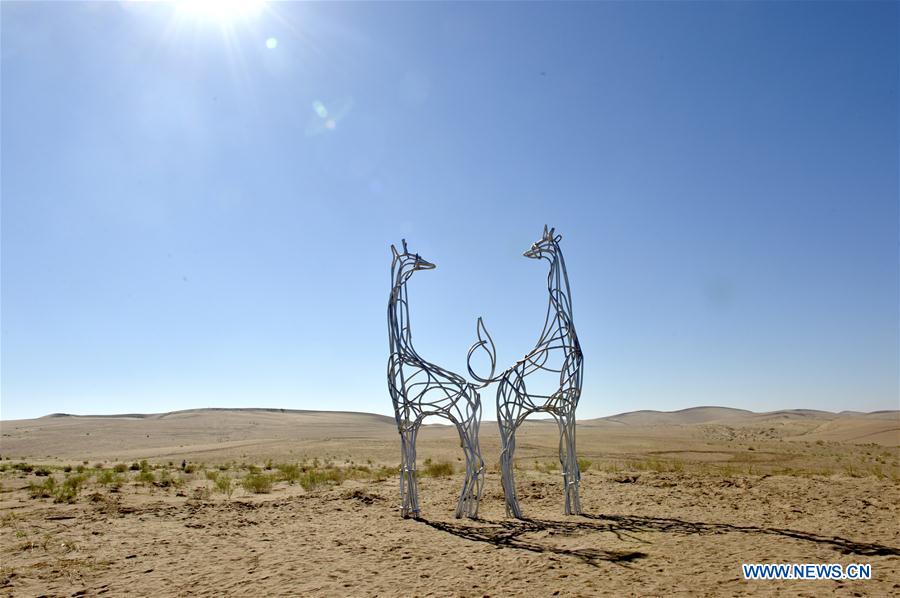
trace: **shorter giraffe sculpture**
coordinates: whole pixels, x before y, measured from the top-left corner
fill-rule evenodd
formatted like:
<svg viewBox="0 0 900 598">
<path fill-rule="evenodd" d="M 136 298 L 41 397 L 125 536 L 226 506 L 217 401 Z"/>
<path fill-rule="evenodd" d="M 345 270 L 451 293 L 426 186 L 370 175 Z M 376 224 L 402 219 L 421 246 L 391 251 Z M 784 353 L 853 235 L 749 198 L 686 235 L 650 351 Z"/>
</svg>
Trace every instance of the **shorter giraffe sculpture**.
<svg viewBox="0 0 900 598">
<path fill-rule="evenodd" d="M 493 342 L 479 317 L 477 327 L 478 340 L 469 350 L 468 369 L 471 376 L 485 385 L 499 381 L 497 393 L 497 414 L 501 438 L 501 468 L 507 515 L 523 518 L 516 494 L 513 466 L 516 430 L 529 414 L 536 412 L 547 412 L 556 420 L 560 430 L 559 457 L 563 470 L 566 514 L 580 514 L 581 509 L 578 490 L 580 478 L 575 439 L 575 412 L 581 394 L 583 356 L 573 323 L 571 293 L 565 264 L 559 244 L 561 237 L 545 226 L 543 235 L 523 256 L 534 259 L 546 259 L 550 266 L 548 278 L 549 303 L 543 330 L 535 348 L 524 357 L 498 376 L 494 377 L 496 354 Z M 486 351 L 490 359 L 491 373 L 488 378 L 480 378 L 472 369 L 471 358 L 478 349 Z M 526 378 L 532 387 L 530 391 L 526 387 Z"/>
<path fill-rule="evenodd" d="M 478 435 L 481 416 L 480 396 L 475 386 L 462 377 L 427 361 L 419 355 L 412 345 L 407 296 L 407 281 L 416 271 L 434 269 L 435 265 L 408 251 L 406 241 L 402 240 L 402 254 L 392 244 L 392 288 L 388 305 L 388 319 L 390 350 L 387 373 L 389 391 L 392 399 L 401 440 L 401 469 L 400 473 L 401 513 L 403 517 L 418 517 L 420 511 L 416 475 L 416 437 L 422 420 L 431 414 L 448 419 L 457 427 L 466 461 L 466 475 L 455 516 L 476 518 L 483 485 L 484 462 L 481 455 Z"/>
</svg>

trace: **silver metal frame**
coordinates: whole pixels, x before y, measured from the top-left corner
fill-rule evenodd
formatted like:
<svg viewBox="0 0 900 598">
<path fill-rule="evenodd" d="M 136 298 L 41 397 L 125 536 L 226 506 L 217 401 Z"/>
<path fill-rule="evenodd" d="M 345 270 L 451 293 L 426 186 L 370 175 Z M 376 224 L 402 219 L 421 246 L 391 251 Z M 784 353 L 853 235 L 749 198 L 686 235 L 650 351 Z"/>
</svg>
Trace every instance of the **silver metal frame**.
<svg viewBox="0 0 900 598">
<path fill-rule="evenodd" d="M 560 430 L 559 458 L 563 471 L 566 514 L 581 514 L 579 494 L 580 475 L 576 451 L 576 429 L 575 412 L 581 394 L 583 357 L 573 322 L 571 292 L 564 259 L 559 244 L 561 237 L 545 226 L 543 235 L 523 256 L 534 259 L 546 259 L 550 265 L 548 277 L 549 304 L 542 333 L 534 349 L 501 374 L 495 377 L 496 355 L 494 343 L 479 317 L 477 327 L 478 340 L 469 350 L 467 365 L 469 374 L 485 386 L 493 382 L 500 382 L 497 392 L 497 414 L 501 438 L 501 468 L 507 515 L 523 518 L 516 494 L 513 466 L 516 430 L 528 415 L 537 412 L 549 413 L 556 421 Z M 550 385 L 555 391 L 546 395 L 528 392 L 525 379 L 540 373 L 550 373 L 553 378 Z M 472 369 L 472 357 L 479 349 L 487 353 L 491 364 L 491 374 L 485 378 L 479 377 Z M 558 386 L 554 380 L 558 374 Z"/>
<path fill-rule="evenodd" d="M 388 305 L 388 320 L 390 351 L 387 372 L 388 385 L 401 438 L 401 468 L 400 475 L 401 515 L 418 517 L 420 513 L 416 472 L 416 438 L 422 420 L 431 414 L 450 420 L 457 428 L 466 460 L 466 476 L 455 513 L 456 517 L 477 517 L 484 477 L 484 462 L 481 455 L 478 435 L 481 417 L 481 402 L 477 387 L 462 377 L 427 361 L 418 354 L 412 343 L 408 306 L 407 281 L 416 271 L 434 269 L 435 265 L 409 252 L 404 238 L 402 254 L 392 245 L 392 288 Z"/>
</svg>

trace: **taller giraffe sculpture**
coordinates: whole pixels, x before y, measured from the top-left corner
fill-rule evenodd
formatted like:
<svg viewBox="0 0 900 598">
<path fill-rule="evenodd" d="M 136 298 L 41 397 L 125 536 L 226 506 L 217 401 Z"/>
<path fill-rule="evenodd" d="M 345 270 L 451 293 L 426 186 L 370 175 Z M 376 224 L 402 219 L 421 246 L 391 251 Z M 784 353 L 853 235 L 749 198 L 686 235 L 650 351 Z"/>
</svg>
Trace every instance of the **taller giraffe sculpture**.
<svg viewBox="0 0 900 598">
<path fill-rule="evenodd" d="M 481 416 L 481 400 L 475 386 L 462 377 L 427 361 L 418 354 L 412 344 L 407 295 L 407 281 L 416 271 L 434 269 L 435 265 L 409 252 L 404 238 L 402 254 L 392 244 L 392 287 L 388 305 L 388 321 L 390 345 L 387 378 L 401 440 L 401 470 L 400 474 L 401 514 L 404 518 L 411 516 L 418 517 L 420 511 L 416 475 L 416 437 L 422 420 L 431 414 L 448 419 L 457 427 L 466 461 L 466 475 L 455 516 L 476 518 L 483 485 L 484 462 L 481 455 L 478 435 Z"/>
<path fill-rule="evenodd" d="M 542 237 L 522 255 L 532 259 L 546 259 L 550 265 L 548 280 L 549 301 L 544 327 L 535 348 L 500 375 L 494 377 L 496 356 L 494 344 L 480 317 L 477 326 L 478 341 L 469 350 L 468 368 L 470 375 L 484 384 L 500 381 L 497 391 L 497 415 L 501 438 L 501 468 L 507 515 L 522 518 L 515 487 L 513 464 L 516 430 L 529 414 L 537 412 L 546 412 L 553 416 L 560 428 L 559 459 L 563 470 L 566 514 L 581 514 L 579 494 L 580 474 L 576 452 L 575 431 L 575 412 L 581 394 L 583 356 L 573 322 L 571 292 L 564 259 L 559 244 L 561 237 L 545 226 Z M 472 370 L 471 359 L 478 348 L 488 352 L 492 371 L 488 378 L 481 378 Z M 526 389 L 526 377 L 532 390 Z"/>
</svg>

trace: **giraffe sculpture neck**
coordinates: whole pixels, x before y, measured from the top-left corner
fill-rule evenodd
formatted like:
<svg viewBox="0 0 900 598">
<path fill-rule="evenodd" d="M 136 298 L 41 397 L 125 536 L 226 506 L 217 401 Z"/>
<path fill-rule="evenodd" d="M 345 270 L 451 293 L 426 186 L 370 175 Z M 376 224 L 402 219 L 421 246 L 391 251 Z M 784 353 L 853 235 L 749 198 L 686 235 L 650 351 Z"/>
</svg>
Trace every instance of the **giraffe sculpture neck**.
<svg viewBox="0 0 900 598">
<path fill-rule="evenodd" d="M 393 281 L 388 313 L 391 347 L 392 353 L 401 353 L 413 356 L 418 356 L 412 345 L 406 284 L 411 274 L 401 265 L 395 265 L 391 272 Z"/>
<path fill-rule="evenodd" d="M 550 268 L 547 280 L 549 298 L 547 314 L 540 341 L 546 341 L 562 323 L 564 333 L 575 334 L 570 325 L 572 318 L 572 308 L 571 293 L 564 259 L 558 244 L 554 244 L 553 256 L 550 260 Z"/>
</svg>

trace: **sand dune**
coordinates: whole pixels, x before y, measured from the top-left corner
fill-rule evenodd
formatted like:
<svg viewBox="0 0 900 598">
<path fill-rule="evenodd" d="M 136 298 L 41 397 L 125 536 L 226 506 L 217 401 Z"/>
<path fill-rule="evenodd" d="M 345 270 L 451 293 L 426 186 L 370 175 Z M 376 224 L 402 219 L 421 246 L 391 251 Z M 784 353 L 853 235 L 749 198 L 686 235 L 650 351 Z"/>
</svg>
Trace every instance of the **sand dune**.
<svg viewBox="0 0 900 598">
<path fill-rule="evenodd" d="M 268 409 L 197 409 L 166 413 L 83 416 L 57 414 L 30 420 L 0 421 L 0 455 L 24 459 L 88 460 L 103 459 L 114 461 L 145 458 L 208 461 L 292 458 L 307 455 L 347 455 L 367 449 L 376 460 L 391 462 L 396 458 L 396 427 L 392 417 L 370 413 Z M 790 410 L 762 413 L 719 407 L 699 407 L 672 412 L 639 411 L 579 422 L 582 448 L 596 457 L 625 458 L 650 453 L 659 442 L 680 442 L 689 446 L 715 438 L 721 440 L 747 440 L 822 441 L 900 446 L 900 412 L 846 415 L 805 410 Z M 551 421 L 528 421 L 520 436 L 520 454 L 529 458 L 552 458 L 556 427 Z M 423 446 L 436 448 L 441 456 L 455 456 L 454 428 L 437 424 L 422 429 Z M 500 450 L 495 421 L 483 422 L 482 437 L 487 455 Z M 542 438 L 537 444 L 530 441 L 532 434 Z"/>
<path fill-rule="evenodd" d="M 832 414 L 795 409 L 761 414 L 719 407 L 701 407 L 670 413 L 640 411 L 580 423 L 577 444 L 584 469 L 581 490 L 585 516 L 561 516 L 562 484 L 557 465 L 557 428 L 551 421 L 529 421 L 520 429 L 516 454 L 518 491 L 528 520 L 505 518 L 498 472 L 499 439 L 495 422 L 484 421 L 481 443 L 488 467 L 480 521 L 456 521 L 451 516 L 461 481 L 462 453 L 454 427 L 436 425 L 424 427 L 419 438 L 419 467 L 428 459 L 452 464 L 453 476 L 421 479 L 422 520 L 401 520 L 398 515 L 397 465 L 400 447 L 393 418 L 375 414 L 264 409 L 199 409 L 168 413 L 107 416 L 54 415 L 36 419 L 0 422 L 0 590 L 9 595 L 451 595 L 664 595 L 690 590 L 698 595 L 821 594 L 891 595 L 900 587 L 900 445 L 897 412 Z M 869 582 L 746 582 L 739 574 L 743 562 L 872 563 L 875 579 Z M 33 497 L 28 487 L 80 474 L 86 488 L 69 503 Z M 313 472 L 370 472 L 308 487 L 279 476 L 279 463 L 297 464 Z M 275 482 L 269 491 L 257 495 L 240 484 L 256 471 Z M 217 475 L 236 480 L 232 495 L 217 490 Z M 103 483 L 120 463 L 119 484 Z M 130 463 L 147 459 L 146 473 Z"/>
<path fill-rule="evenodd" d="M 624 413 L 588 421 L 584 423 L 601 421 L 638 426 L 665 425 L 686 425 L 708 423 L 744 424 L 771 421 L 811 421 L 820 420 L 824 421 L 858 419 L 879 419 L 900 422 L 900 411 L 879 411 L 868 413 L 852 411 L 845 411 L 838 413 L 819 410 L 799 409 L 781 410 L 769 412 L 756 412 L 740 409 L 712 406 L 703 406 L 668 412 L 645 410 Z"/>
<path fill-rule="evenodd" d="M 634 411 L 611 416 L 599 419 L 611 422 L 639 426 L 680 424 L 684 425 L 711 422 L 726 422 L 735 421 L 752 417 L 754 413 L 746 410 L 723 407 L 709 406 L 703 406 L 668 412 L 649 410 Z"/>
<path fill-rule="evenodd" d="M 766 420 L 796 420 L 877 419 L 900 421 L 900 410 L 884 410 L 867 413 L 856 411 L 833 412 L 807 409 L 790 409 L 767 412 L 757 412 L 741 409 L 717 406 L 702 406 L 673 411 L 640 410 L 587 420 L 579 420 L 583 424 L 602 422 L 640 426 L 649 425 L 686 425 L 704 423 L 736 423 Z M 280 416 L 329 424 L 342 422 L 354 425 L 367 422 L 393 425 L 394 419 L 390 416 L 365 412 L 287 409 L 277 408 L 197 408 L 153 414 L 142 414 L 138 413 L 86 415 L 55 413 L 32 420 L 0 420 L 7 423 L 57 419 L 117 419 L 151 420 L 216 416 L 244 418 L 251 416 L 262 418 L 275 415 L 275 421 L 286 421 Z M 551 421 L 537 419 L 529 421 Z"/>
<path fill-rule="evenodd" d="M 808 441 L 825 441 L 847 443 L 870 443 L 891 446 L 900 445 L 900 419 L 860 418 L 853 417 L 831 420 L 820 424 L 810 431 L 797 438 Z"/>
<path fill-rule="evenodd" d="M 384 415 L 362 412 L 315 410 L 305 410 L 274 408 L 196 408 L 155 414 L 114 414 L 84 415 L 61 413 L 53 413 L 38 419 L 52 418 L 123 419 L 138 419 L 142 420 L 202 416 L 217 414 L 226 415 L 234 414 L 239 416 L 254 415 L 262 416 L 271 415 L 303 416 L 320 421 L 348 421 L 352 423 L 358 423 L 364 420 L 393 423 L 395 419 Z"/>
</svg>

